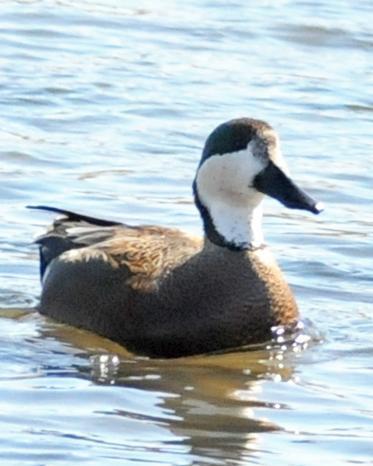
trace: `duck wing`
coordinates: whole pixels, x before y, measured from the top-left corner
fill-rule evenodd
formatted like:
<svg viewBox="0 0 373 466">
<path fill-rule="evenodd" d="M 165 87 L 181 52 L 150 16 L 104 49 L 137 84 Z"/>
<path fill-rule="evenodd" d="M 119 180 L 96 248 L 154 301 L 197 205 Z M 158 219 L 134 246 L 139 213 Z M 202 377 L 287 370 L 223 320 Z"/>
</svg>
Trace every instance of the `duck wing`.
<svg viewBox="0 0 373 466">
<path fill-rule="evenodd" d="M 176 264 L 180 264 L 200 249 L 202 245 L 201 238 L 192 237 L 177 229 L 147 225 L 132 226 L 117 222 L 100 219 L 53 207 L 43 206 L 30 206 L 30 208 L 61 214 L 53 223 L 47 232 L 36 239 L 35 243 L 39 245 L 40 263 L 40 274 L 42 279 L 49 264 L 56 258 L 68 250 L 81 249 L 80 256 L 82 261 L 99 254 L 103 254 L 119 267 L 127 269 L 132 278 L 132 284 L 134 288 L 139 288 L 146 283 L 152 283 L 167 270 Z"/>
</svg>

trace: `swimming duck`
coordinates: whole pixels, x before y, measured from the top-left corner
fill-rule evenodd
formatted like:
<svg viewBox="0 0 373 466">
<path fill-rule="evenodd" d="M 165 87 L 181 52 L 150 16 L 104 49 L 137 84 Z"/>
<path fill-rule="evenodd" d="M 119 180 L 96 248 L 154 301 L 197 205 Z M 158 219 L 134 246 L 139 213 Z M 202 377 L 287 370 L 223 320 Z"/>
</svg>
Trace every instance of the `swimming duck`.
<svg viewBox="0 0 373 466">
<path fill-rule="evenodd" d="M 296 186 L 290 178 L 280 150 L 278 134 L 264 121 L 242 117 L 221 124 L 207 138 L 193 184 L 194 200 L 203 222 L 204 238 L 195 237 L 176 229 L 157 226 L 133 226 L 91 217 L 52 207 L 30 206 L 61 214 L 47 233 L 38 238 L 42 291 L 38 309 L 43 314 L 65 323 L 92 331 L 121 344 L 131 351 L 153 357 L 177 357 L 223 350 L 271 340 L 273 326 L 293 326 L 299 318 L 297 306 L 292 293 L 262 236 L 262 199 L 266 193 L 291 209 L 303 209 L 318 215 L 322 206 Z"/>
</svg>

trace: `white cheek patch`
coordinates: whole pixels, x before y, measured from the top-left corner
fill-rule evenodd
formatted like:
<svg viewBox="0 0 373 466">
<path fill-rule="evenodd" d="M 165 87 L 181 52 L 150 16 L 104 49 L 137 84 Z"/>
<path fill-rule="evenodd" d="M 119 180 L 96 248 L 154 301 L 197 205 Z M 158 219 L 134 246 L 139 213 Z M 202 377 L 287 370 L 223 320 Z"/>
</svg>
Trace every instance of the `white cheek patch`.
<svg viewBox="0 0 373 466">
<path fill-rule="evenodd" d="M 252 185 L 256 175 L 265 168 L 266 161 L 253 156 L 251 143 L 245 150 L 227 154 L 212 156 L 203 163 L 197 174 L 196 183 L 199 197 L 201 201 L 208 210 L 216 230 L 229 242 L 242 246 L 247 244 L 262 243 L 261 222 L 261 210 L 259 205 L 263 197 Z"/>
<path fill-rule="evenodd" d="M 248 196 L 250 188 L 256 175 L 265 168 L 265 162 L 259 158 L 253 156 L 251 144 L 249 144 L 246 149 L 233 153 L 212 156 L 204 162 L 197 172 L 197 186 L 200 197 L 221 197 L 225 198 L 230 195 L 233 197 Z"/>
</svg>

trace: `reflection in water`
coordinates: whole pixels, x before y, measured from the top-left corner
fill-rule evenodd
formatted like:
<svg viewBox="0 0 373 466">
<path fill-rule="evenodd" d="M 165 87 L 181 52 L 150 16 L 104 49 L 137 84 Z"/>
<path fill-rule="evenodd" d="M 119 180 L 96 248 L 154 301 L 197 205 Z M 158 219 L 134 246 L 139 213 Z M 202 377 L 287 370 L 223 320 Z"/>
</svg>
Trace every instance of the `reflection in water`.
<svg viewBox="0 0 373 466">
<path fill-rule="evenodd" d="M 177 455 L 182 455 L 189 464 L 224 464 L 228 461 L 242 463 L 257 459 L 267 448 L 268 434 L 289 432 L 288 426 L 275 413 L 291 413 L 293 400 L 283 401 L 283 390 L 268 393 L 268 384 L 280 385 L 294 393 L 298 360 L 302 361 L 305 348 L 313 341 L 304 332 L 297 335 L 298 345 L 293 339 L 285 340 L 282 329 L 277 329 L 277 339 L 265 348 L 249 351 L 165 360 L 134 356 L 117 344 L 86 331 L 63 325 L 26 310 L 2 310 L 1 316 L 27 326 L 33 325 L 33 335 L 27 338 L 27 344 L 21 341 L 19 353 L 22 359 L 28 357 L 32 347 L 32 372 L 27 374 L 15 373 L 11 379 L 20 383 L 22 379 L 30 385 L 20 398 L 21 404 L 37 390 L 40 401 L 29 414 L 34 417 L 38 409 L 42 425 L 48 426 L 49 410 L 60 404 L 55 433 L 65 442 L 79 442 L 80 448 L 98 441 L 97 446 L 112 450 L 129 461 L 138 458 L 139 450 L 143 461 L 150 461 L 150 454 L 159 455 L 160 463 L 175 464 Z M 80 411 L 80 421 L 74 429 L 68 420 L 73 415 L 75 419 Z M 45 426 L 39 435 L 51 435 L 52 431 Z"/>
<path fill-rule="evenodd" d="M 119 387 L 127 391 L 130 398 L 144 397 L 144 393 L 155 395 L 147 398 L 146 410 L 133 407 L 134 399 L 132 399 L 129 406 L 116 406 L 114 412 L 106 411 L 105 415 L 122 417 L 126 422 L 135 420 L 153 424 L 169 431 L 173 439 L 171 444 L 183 445 L 190 456 L 198 461 L 208 458 L 222 464 L 228 460 L 244 460 L 256 450 L 257 433 L 280 431 L 284 429 L 261 414 L 257 410 L 287 409 L 286 405 L 273 401 L 261 401 L 263 382 L 267 380 L 284 381 L 291 380 L 293 373 L 292 367 L 302 347 L 292 341 L 288 347 L 282 342 L 281 346 L 276 343 L 266 349 L 251 351 L 165 360 L 150 359 L 131 355 L 118 345 L 88 332 L 49 322 L 48 326 L 40 326 L 40 338 L 58 338 L 82 348 L 82 355 L 89 363 L 76 367 L 79 376 L 94 381 L 98 384 Z M 89 354 L 85 351 L 90 348 Z"/>
<path fill-rule="evenodd" d="M 263 372 L 258 374 L 259 364 L 252 370 L 250 366 L 250 360 L 245 362 L 243 358 L 221 356 L 202 358 L 197 358 L 193 361 L 175 363 L 156 361 L 138 361 L 134 362 L 125 361 L 118 365 L 118 355 L 113 355 L 103 362 L 102 357 L 99 365 L 93 364 L 90 376 L 100 383 L 108 383 L 128 389 L 137 389 L 140 397 L 143 390 L 157 393 L 156 405 L 151 407 L 142 415 L 122 407 L 115 413 L 127 419 L 133 417 L 165 427 L 175 438 L 174 443 L 184 445 L 192 457 L 221 459 L 222 463 L 228 459 L 242 460 L 250 450 L 255 450 L 257 432 L 271 432 L 281 430 L 276 424 L 255 413 L 257 407 L 270 407 L 256 398 L 261 391 L 261 382 L 258 378 L 267 376 L 269 372 L 264 363 L 261 368 Z M 289 375 L 291 370 L 281 370 L 278 376 Z M 162 415 L 154 415 L 161 407 Z M 247 375 L 247 372 L 256 372 L 256 375 Z"/>
</svg>

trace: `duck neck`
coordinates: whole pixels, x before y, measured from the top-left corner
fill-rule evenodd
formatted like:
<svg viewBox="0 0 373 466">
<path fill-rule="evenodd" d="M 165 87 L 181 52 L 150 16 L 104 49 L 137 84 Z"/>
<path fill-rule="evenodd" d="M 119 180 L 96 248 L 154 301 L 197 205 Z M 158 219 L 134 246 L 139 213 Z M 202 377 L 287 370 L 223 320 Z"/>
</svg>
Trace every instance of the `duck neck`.
<svg viewBox="0 0 373 466">
<path fill-rule="evenodd" d="M 209 240 L 216 245 L 226 247 L 232 250 L 242 250 L 255 249 L 263 246 L 264 242 L 262 230 L 262 207 L 261 202 L 253 204 L 249 204 L 246 200 L 242 202 L 236 199 L 235 202 L 228 203 L 215 201 L 212 205 L 207 206 L 202 203 L 198 195 L 196 195 L 195 199 L 197 207 L 200 211 L 204 226 L 205 234 Z"/>
</svg>

